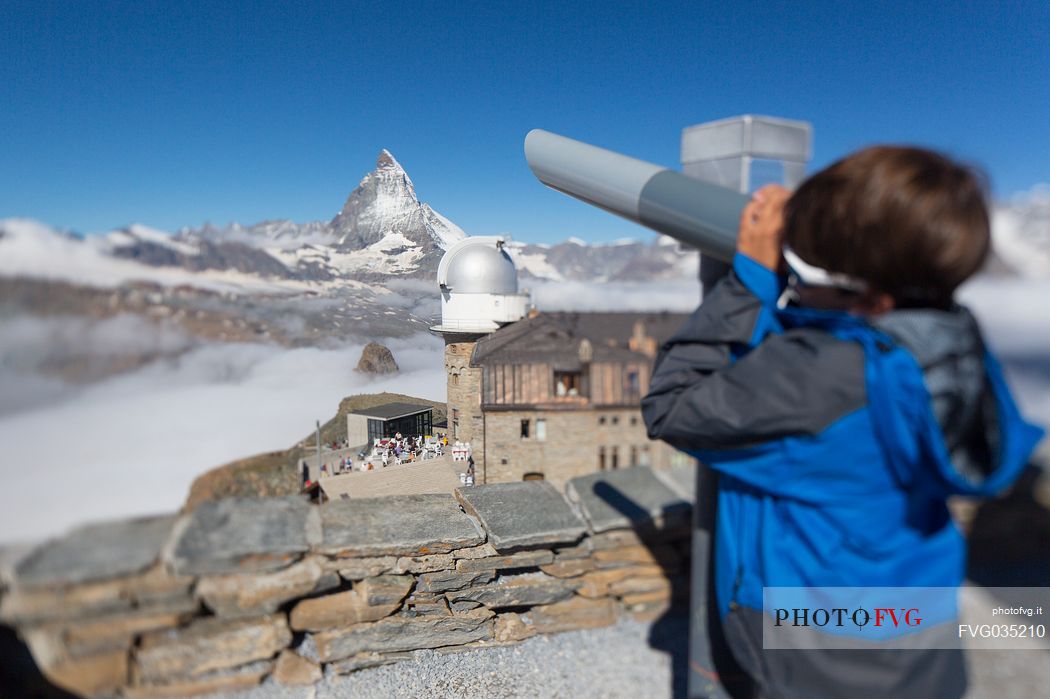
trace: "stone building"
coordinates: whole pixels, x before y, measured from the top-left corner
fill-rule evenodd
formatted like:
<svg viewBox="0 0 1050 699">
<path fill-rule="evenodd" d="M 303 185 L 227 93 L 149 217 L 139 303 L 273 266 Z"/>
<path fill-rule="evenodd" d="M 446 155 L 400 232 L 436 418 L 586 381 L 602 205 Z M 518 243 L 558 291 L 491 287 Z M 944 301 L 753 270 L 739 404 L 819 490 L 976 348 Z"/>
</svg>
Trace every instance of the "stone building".
<svg viewBox="0 0 1050 699">
<path fill-rule="evenodd" d="M 669 313 L 544 313 L 526 309 L 527 295 L 518 292 L 516 269 L 499 238 L 468 238 L 449 249 L 439 266 L 438 281 L 442 296 L 442 324 L 431 329 L 445 338 L 445 369 L 447 374 L 449 438 L 471 443 L 477 484 L 542 479 L 561 485 L 573 477 L 597 471 L 649 465 L 659 468 L 690 462 L 689 457 L 647 437 L 640 413 L 640 399 L 648 390 L 650 374 L 657 347 L 680 327 L 687 316 Z"/>
<path fill-rule="evenodd" d="M 686 318 L 683 314 L 597 313 L 540 313 L 479 339 L 471 354 L 469 370 L 479 374 L 478 392 L 467 399 L 479 403 L 484 440 L 479 459 L 475 448 L 476 474 L 479 483 L 540 479 L 550 480 L 560 485 L 572 478 L 596 471 L 648 465 L 660 468 L 688 462 L 688 457 L 661 442 L 649 440 L 640 413 L 640 399 L 648 390 L 651 370 L 657 347 L 680 327 Z"/>
</svg>

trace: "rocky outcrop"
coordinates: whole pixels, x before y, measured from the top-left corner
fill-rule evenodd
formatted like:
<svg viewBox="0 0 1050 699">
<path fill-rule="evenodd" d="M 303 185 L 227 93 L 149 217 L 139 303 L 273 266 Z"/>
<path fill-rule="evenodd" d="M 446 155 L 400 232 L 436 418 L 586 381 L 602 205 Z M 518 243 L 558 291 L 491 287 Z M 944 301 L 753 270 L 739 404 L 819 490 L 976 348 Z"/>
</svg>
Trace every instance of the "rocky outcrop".
<svg viewBox="0 0 1050 699">
<path fill-rule="evenodd" d="M 369 342 L 365 347 L 356 368 L 358 372 L 373 374 L 386 374 L 399 372 L 399 368 L 390 349 L 376 342 Z"/>
</svg>

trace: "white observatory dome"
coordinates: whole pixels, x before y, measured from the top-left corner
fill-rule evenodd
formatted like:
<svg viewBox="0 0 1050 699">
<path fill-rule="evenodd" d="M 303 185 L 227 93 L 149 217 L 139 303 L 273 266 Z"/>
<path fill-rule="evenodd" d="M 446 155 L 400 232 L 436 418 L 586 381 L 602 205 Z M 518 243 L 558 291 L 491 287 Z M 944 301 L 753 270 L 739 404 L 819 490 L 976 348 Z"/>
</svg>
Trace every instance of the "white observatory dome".
<svg viewBox="0 0 1050 699">
<path fill-rule="evenodd" d="M 528 294 L 518 294 L 517 271 L 514 263 L 504 248 L 505 238 L 497 236 L 467 237 L 458 242 L 446 251 L 439 264 L 437 278 L 442 298 L 442 322 L 432 330 L 441 333 L 489 333 L 506 324 L 522 319 L 527 312 Z"/>
<path fill-rule="evenodd" d="M 461 247 L 457 245 L 446 254 L 447 262 L 444 284 L 451 292 L 463 293 L 516 294 L 518 290 L 516 268 L 513 262 L 500 243 L 494 244 L 487 239 L 468 239 L 463 242 L 469 243 Z"/>
</svg>

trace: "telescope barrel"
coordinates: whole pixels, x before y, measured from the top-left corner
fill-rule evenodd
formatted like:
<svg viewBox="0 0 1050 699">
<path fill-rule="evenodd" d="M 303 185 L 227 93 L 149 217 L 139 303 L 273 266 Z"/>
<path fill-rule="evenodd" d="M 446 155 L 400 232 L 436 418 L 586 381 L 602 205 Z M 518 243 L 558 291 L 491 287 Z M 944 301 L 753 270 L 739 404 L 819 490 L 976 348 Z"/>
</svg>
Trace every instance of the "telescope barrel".
<svg viewBox="0 0 1050 699">
<path fill-rule="evenodd" d="M 526 136 L 524 149 L 529 167 L 540 181 L 554 189 L 670 236 L 715 258 L 730 262 L 734 253 L 740 216 L 749 199 L 747 195 L 685 175 L 679 172 L 539 129 L 534 129 Z"/>
</svg>

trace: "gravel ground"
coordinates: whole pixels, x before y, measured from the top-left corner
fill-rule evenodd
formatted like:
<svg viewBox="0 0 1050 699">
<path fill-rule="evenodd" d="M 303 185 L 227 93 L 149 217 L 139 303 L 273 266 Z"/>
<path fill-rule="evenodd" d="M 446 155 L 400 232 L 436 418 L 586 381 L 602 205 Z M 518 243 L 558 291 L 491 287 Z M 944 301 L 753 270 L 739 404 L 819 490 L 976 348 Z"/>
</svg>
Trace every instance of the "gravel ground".
<svg viewBox="0 0 1050 699">
<path fill-rule="evenodd" d="M 684 618 L 648 625 L 624 618 L 612 627 L 535 637 L 517 645 L 451 653 L 427 650 L 414 652 L 412 660 L 360 671 L 347 676 L 330 676 L 313 688 L 283 688 L 269 680 L 250 692 L 216 695 L 213 699 L 345 699 L 439 697 L 485 699 L 524 698 L 607 698 L 640 699 L 672 696 L 672 653 L 658 649 L 677 642 L 675 661 L 684 660 L 687 630 Z"/>
<path fill-rule="evenodd" d="M 688 631 L 683 614 L 668 615 L 653 625 L 639 623 L 627 618 L 608 628 L 535 637 L 517 645 L 449 653 L 427 650 L 414 652 L 413 659 L 344 676 L 329 676 L 315 687 L 285 688 L 269 680 L 250 692 L 216 695 L 211 699 L 349 699 L 437 697 L 482 699 L 531 698 L 615 699 L 669 699 L 684 694 L 684 665 Z M 1028 699 L 1046 695 L 1050 680 L 1050 652 L 1020 651 L 986 651 L 969 653 L 970 690 L 966 699 Z"/>
</svg>

